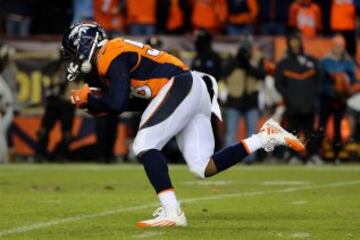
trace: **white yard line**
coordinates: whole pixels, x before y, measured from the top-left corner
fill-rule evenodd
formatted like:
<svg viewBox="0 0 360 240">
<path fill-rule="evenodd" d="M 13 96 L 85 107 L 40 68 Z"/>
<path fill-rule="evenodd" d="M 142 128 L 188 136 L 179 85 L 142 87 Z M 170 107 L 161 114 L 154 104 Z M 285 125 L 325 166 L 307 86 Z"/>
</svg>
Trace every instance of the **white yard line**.
<svg viewBox="0 0 360 240">
<path fill-rule="evenodd" d="M 296 205 L 303 205 L 307 203 L 307 201 L 299 200 L 297 201 L 292 201 L 291 204 Z"/>
<path fill-rule="evenodd" d="M 292 186 L 300 186 L 312 184 L 310 182 L 306 181 L 300 181 L 282 180 L 269 180 L 267 181 L 262 181 L 261 184 L 267 186 L 275 186 L 280 185 L 287 186 L 285 185 Z"/>
<path fill-rule="evenodd" d="M 297 239 L 310 238 L 311 236 L 311 234 L 307 232 L 295 232 L 297 233 L 293 233 L 293 234 L 289 236 L 292 238 L 299 238 Z"/>
<path fill-rule="evenodd" d="M 150 232 L 143 232 L 139 234 L 136 234 L 131 237 L 135 238 L 144 239 L 146 238 L 157 237 L 164 234 L 162 233 L 164 232 L 156 232 L 152 231 Z"/>
<path fill-rule="evenodd" d="M 205 180 L 207 181 L 200 180 L 186 181 L 178 183 L 181 185 L 188 186 L 206 186 L 204 187 L 213 186 L 221 186 L 245 184 L 248 185 L 249 183 L 253 184 L 257 184 L 267 186 L 301 186 L 314 184 L 312 182 L 308 181 L 299 181 L 287 180 L 283 180 L 279 179 L 281 180 L 272 180 L 264 181 L 248 180 L 249 181 L 242 180 Z"/>
<path fill-rule="evenodd" d="M 0 237 L 8 236 L 9 235 L 29 232 L 34 230 L 41 229 L 58 225 L 63 224 L 80 221 L 113 215 L 114 215 L 126 212 L 132 212 L 144 209 L 156 207 L 158 206 L 158 203 L 153 203 L 144 205 L 122 208 L 90 214 L 84 214 L 71 217 L 53 220 L 45 222 L 41 222 L 33 224 L 26 226 L 18 227 L 6 230 L 0 231 Z M 360 180 L 358 181 L 350 181 L 330 183 L 330 184 L 295 187 L 271 191 L 263 191 L 245 192 L 229 194 L 225 194 L 195 198 L 191 198 L 185 199 L 180 202 L 188 204 L 204 201 L 216 200 L 220 199 L 241 197 L 262 195 L 278 193 L 284 193 L 300 191 L 305 190 L 322 189 L 347 186 L 360 184 Z"/>
<path fill-rule="evenodd" d="M 181 183 L 181 185 L 190 186 L 223 186 L 230 185 L 238 183 L 238 181 L 224 180 L 220 180 L 216 181 L 208 180 L 205 181 L 201 180 L 195 180 L 193 181 L 186 181 Z"/>
</svg>

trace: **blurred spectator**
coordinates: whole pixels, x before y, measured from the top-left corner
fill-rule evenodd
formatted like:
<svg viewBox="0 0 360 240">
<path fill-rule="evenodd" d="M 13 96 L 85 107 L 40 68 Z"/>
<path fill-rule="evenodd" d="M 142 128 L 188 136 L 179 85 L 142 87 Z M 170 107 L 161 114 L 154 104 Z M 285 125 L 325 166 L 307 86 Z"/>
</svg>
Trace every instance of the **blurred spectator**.
<svg viewBox="0 0 360 240">
<path fill-rule="evenodd" d="M 191 17 L 193 29 L 205 29 L 212 33 L 221 33 L 225 24 L 227 15 L 227 7 L 226 0 L 192 0 L 192 17 Z"/>
<path fill-rule="evenodd" d="M 157 21 L 158 29 L 158 33 L 177 34 L 183 34 L 186 30 L 190 29 L 190 8 L 188 0 L 158 0 L 157 12 L 157 16 L 158 22 Z"/>
<path fill-rule="evenodd" d="M 124 11 L 125 7 L 125 0 L 94 0 L 94 20 L 100 24 L 107 32 L 111 36 L 118 34 L 124 31 L 125 23 Z"/>
<path fill-rule="evenodd" d="M 73 0 L 73 19 L 72 24 L 82 21 L 87 20 L 92 20 L 94 16 L 93 11 L 94 13 L 93 4 L 93 0 Z"/>
<path fill-rule="evenodd" d="M 356 83 L 355 67 L 355 63 L 346 51 L 346 46 L 345 39 L 340 35 L 336 35 L 332 41 L 333 46 L 329 54 L 325 58 L 321 60 L 321 65 L 324 72 L 324 83 L 322 84 L 321 95 L 320 129 L 325 131 L 328 120 L 332 115 L 334 118 L 334 136 L 333 143 L 334 159 L 336 163 L 339 163 L 339 153 L 341 149 L 341 122 L 344 117 L 346 110 L 346 103 L 351 91 L 351 84 Z"/>
<path fill-rule="evenodd" d="M 259 110 L 263 113 L 268 114 L 272 114 L 271 118 L 278 122 L 281 122 L 285 108 L 282 103 L 283 103 L 282 97 L 275 87 L 275 80 L 274 76 L 276 69 L 276 65 L 268 59 L 264 59 L 264 65 L 266 73 L 265 78 L 260 87 L 258 102 L 259 100 Z"/>
<path fill-rule="evenodd" d="M 33 21 L 31 30 L 33 34 L 63 34 L 65 30 L 71 24 L 72 20 L 72 0 L 51 1 L 33 0 L 28 0 L 34 2 L 32 5 L 33 14 L 32 15 Z M 29 2 L 27 1 L 21 1 L 24 2 Z"/>
<path fill-rule="evenodd" d="M 16 78 L 18 69 L 15 63 L 14 57 L 15 53 L 15 49 L 6 44 L 5 44 L 1 46 L 0 50 L 1 62 L 2 66 L 1 75 L 3 79 L 7 84 L 10 88 L 11 92 L 14 93 L 18 92 L 18 83 Z M 18 112 L 20 107 L 17 98 L 13 98 L 13 102 L 14 112 Z"/>
<path fill-rule="evenodd" d="M 344 37 L 346 41 L 346 49 L 349 55 L 355 58 L 356 52 L 357 45 L 356 40 L 356 18 L 357 14 L 356 3 L 359 7 L 359 0 L 332 0 L 331 13 L 330 21 L 331 29 L 334 33 L 341 33 Z"/>
<path fill-rule="evenodd" d="M 213 50 L 212 41 L 213 43 L 212 35 L 206 30 L 201 29 L 195 31 L 195 45 L 196 55 L 191 64 L 191 69 L 209 74 L 213 76 L 218 82 L 220 78 L 222 73 L 222 66 L 220 57 L 218 53 Z M 221 149 L 223 144 L 222 143 L 222 135 L 220 132 L 220 123 L 217 117 L 212 117 L 211 120 L 214 132 L 215 144 L 215 149 Z"/>
<path fill-rule="evenodd" d="M 46 99 L 45 111 L 42 119 L 40 131 L 39 129 L 37 154 L 41 162 L 42 159 L 57 160 L 68 158 L 69 154 L 69 145 L 71 141 L 71 133 L 75 111 L 75 107 L 69 100 L 69 93 L 70 87 L 65 75 L 64 66 L 60 60 L 59 60 L 52 63 L 47 70 L 47 74 L 51 76 L 51 82 L 45 93 Z M 61 124 L 62 137 L 61 141 L 56 148 L 54 152 L 50 153 L 47 151 L 50 131 L 54 128 L 55 124 L 59 120 Z"/>
<path fill-rule="evenodd" d="M 161 50 L 162 48 L 163 43 L 160 38 L 156 36 L 151 36 L 153 37 L 148 38 L 145 43 L 149 45 L 153 48 L 156 49 Z"/>
<path fill-rule="evenodd" d="M 4 3 L 5 17 L 5 28 L 7 36 L 20 37 L 25 37 L 30 35 L 30 26 L 31 26 L 33 11 L 32 13 L 33 5 L 31 1 L 13 0 L 12 1 L 8 1 Z"/>
<path fill-rule="evenodd" d="M 285 24 L 288 18 L 288 10 L 290 3 L 294 0 L 259 0 L 259 14 L 258 18 L 260 22 L 260 34 L 265 35 L 285 35 L 286 30 L 285 28 Z"/>
<path fill-rule="evenodd" d="M 7 54 L 4 50 L 4 47 L 1 47 L 0 50 L 0 163 L 9 162 L 9 157 L 7 137 L 8 128 L 10 127 L 13 117 L 13 111 L 14 101 L 12 93 L 10 88 L 3 78 L 2 75 L 3 70 L 6 64 L 7 58 Z"/>
<path fill-rule="evenodd" d="M 314 128 L 314 124 L 315 116 L 318 110 L 319 94 L 321 75 L 318 62 L 316 59 L 305 54 L 303 48 L 300 36 L 296 35 L 292 35 L 287 38 L 288 50 L 286 56 L 278 63 L 275 75 L 275 83 L 276 87 L 283 98 L 286 109 L 286 114 L 288 122 L 288 129 L 294 133 L 299 133 L 300 129 L 304 133 L 305 137 L 309 141 L 306 155 L 301 157 L 297 152 L 291 151 L 289 164 L 296 164 L 310 160 L 316 163 L 320 163 L 321 159 L 316 155 L 317 151 L 314 140 L 312 136 Z"/>
<path fill-rule="evenodd" d="M 157 0 L 126 0 L 126 12 L 127 16 L 126 21 L 128 25 L 128 30 L 131 35 L 151 35 L 155 34 L 156 30 Z"/>
<path fill-rule="evenodd" d="M 258 15 L 258 0 L 227 0 L 228 13 L 228 17 L 227 32 L 229 35 L 252 34 L 253 32 L 254 24 Z"/>
<path fill-rule="evenodd" d="M 290 6 L 289 11 L 289 21 L 288 23 L 291 28 L 299 30 L 303 36 L 308 37 L 314 37 L 322 28 L 322 14 L 321 9 L 318 4 L 312 2 L 312 0 L 297 0 Z"/>
<path fill-rule="evenodd" d="M 209 74 L 214 76 L 218 81 L 221 75 L 221 60 L 219 54 L 214 51 L 212 45 L 213 40 L 211 34 L 207 31 L 202 29 L 195 31 L 195 45 L 196 55 L 193 60 L 191 65 L 191 69 L 203 72 Z"/>
<path fill-rule="evenodd" d="M 0 75 L 0 163 L 7 162 L 9 162 L 8 141 L 7 143 L 7 133 L 12 121 L 13 117 L 13 97 L 10 88 Z"/>
<path fill-rule="evenodd" d="M 224 69 L 228 91 L 228 96 L 225 103 L 226 123 L 226 147 L 234 144 L 239 141 L 237 137 L 239 126 L 239 122 L 242 117 L 245 120 L 248 137 L 256 133 L 257 123 L 259 117 L 258 104 L 258 98 L 260 83 L 258 82 L 264 80 L 266 73 L 264 63 L 264 59 L 259 49 L 254 46 L 252 39 L 245 39 L 239 44 L 241 44 L 236 56 L 227 63 Z M 255 155 L 250 155 L 245 161 L 249 163 L 253 162 Z"/>
</svg>

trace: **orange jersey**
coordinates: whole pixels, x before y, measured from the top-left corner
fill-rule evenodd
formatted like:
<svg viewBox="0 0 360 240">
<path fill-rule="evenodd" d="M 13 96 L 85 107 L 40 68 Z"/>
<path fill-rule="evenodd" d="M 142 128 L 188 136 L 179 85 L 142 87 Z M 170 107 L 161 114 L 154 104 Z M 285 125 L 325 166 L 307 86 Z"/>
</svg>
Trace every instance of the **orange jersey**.
<svg viewBox="0 0 360 240">
<path fill-rule="evenodd" d="M 131 93 L 133 96 L 145 98 L 151 98 L 155 97 L 163 86 L 173 77 L 183 73 L 189 69 L 183 62 L 174 56 L 162 51 L 157 50 L 152 48 L 148 45 L 133 41 L 119 38 L 117 38 L 107 42 L 100 50 L 97 57 L 97 66 L 100 77 L 105 78 L 108 70 L 111 64 L 115 58 L 121 57 L 122 54 L 129 53 L 136 54 L 137 58 L 136 64 L 129 70 Z"/>
<path fill-rule="evenodd" d="M 127 18 L 127 23 L 130 24 L 155 24 L 156 22 L 156 7 L 157 1 L 155 0 L 127 0 L 126 2 Z"/>
<path fill-rule="evenodd" d="M 183 26 L 184 25 L 183 20 L 183 13 L 181 8 L 180 7 L 180 1 L 178 0 L 172 0 L 170 1 L 169 18 L 167 22 L 167 29 L 169 30 L 173 30 Z"/>
<path fill-rule="evenodd" d="M 356 9 L 355 5 L 354 0 L 333 0 L 331 10 L 331 29 L 335 31 L 352 30 L 354 30 L 356 26 Z"/>
<path fill-rule="evenodd" d="M 120 6 L 120 2 L 123 0 L 95 0 L 94 3 L 94 20 L 103 26 L 106 30 L 115 31 L 120 31 L 124 29 L 125 21 L 124 15 L 121 11 Z"/>
<path fill-rule="evenodd" d="M 225 23 L 227 15 L 227 5 L 225 0 L 192 0 L 193 4 L 192 20 L 192 24 L 194 29 L 200 29 L 202 28 L 212 32 L 219 32 Z"/>
<path fill-rule="evenodd" d="M 291 6 L 289 10 L 289 25 L 293 27 L 295 27 L 301 31 L 304 36 L 311 37 L 315 36 L 318 30 L 321 30 L 322 27 L 321 22 L 321 16 L 322 14 L 319 5 L 312 3 L 308 6 L 304 6 L 300 3 L 295 2 Z"/>
</svg>

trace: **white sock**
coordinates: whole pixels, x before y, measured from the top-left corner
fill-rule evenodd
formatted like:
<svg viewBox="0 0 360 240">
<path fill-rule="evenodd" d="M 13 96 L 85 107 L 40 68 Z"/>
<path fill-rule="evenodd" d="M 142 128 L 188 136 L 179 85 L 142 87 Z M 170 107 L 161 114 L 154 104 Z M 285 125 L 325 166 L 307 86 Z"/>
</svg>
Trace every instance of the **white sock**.
<svg viewBox="0 0 360 240">
<path fill-rule="evenodd" d="M 168 189 L 170 190 L 165 190 L 159 193 L 158 196 L 162 206 L 167 207 L 178 207 L 179 204 L 176 197 L 175 192 L 175 191 L 171 189 L 172 190 Z"/>
<path fill-rule="evenodd" d="M 262 148 L 262 144 L 260 138 L 257 134 L 253 134 L 252 136 L 242 141 L 249 154 L 254 152 L 261 148 Z"/>
</svg>

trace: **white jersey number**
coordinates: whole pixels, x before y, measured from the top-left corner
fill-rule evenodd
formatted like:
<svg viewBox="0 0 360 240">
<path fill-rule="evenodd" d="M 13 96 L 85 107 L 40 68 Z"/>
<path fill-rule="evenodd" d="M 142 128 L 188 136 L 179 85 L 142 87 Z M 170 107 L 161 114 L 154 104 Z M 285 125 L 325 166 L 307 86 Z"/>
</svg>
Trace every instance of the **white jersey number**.
<svg viewBox="0 0 360 240">
<path fill-rule="evenodd" d="M 152 97 L 152 92 L 150 87 L 146 85 L 142 85 L 144 86 L 136 87 L 131 87 L 131 94 L 132 96 L 141 98 L 148 99 Z"/>
<path fill-rule="evenodd" d="M 131 40 L 125 39 L 124 42 L 125 42 L 132 45 L 140 48 L 142 49 L 146 46 L 143 43 Z M 160 51 L 156 49 L 150 48 L 145 52 L 149 55 L 155 57 L 160 55 L 161 51 Z"/>
</svg>

